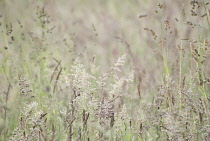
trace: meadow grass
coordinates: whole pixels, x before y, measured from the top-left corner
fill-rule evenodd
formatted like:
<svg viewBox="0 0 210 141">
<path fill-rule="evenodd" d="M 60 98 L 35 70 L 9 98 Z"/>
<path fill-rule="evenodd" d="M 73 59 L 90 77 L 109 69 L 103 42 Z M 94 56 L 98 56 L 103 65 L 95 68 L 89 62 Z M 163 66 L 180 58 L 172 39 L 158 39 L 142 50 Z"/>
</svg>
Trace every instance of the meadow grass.
<svg viewBox="0 0 210 141">
<path fill-rule="evenodd" d="M 210 69 L 210 42 L 210 3 L 206 0 L 172 1 L 124 0 L 90 0 L 86 1 L 82 0 L 60 1 L 51 0 L 29 1 L 19 0 L 21 1 L 3 0 L 0 4 L 0 140 L 5 141 L 76 141 L 92 141 L 97 140 L 108 141 L 157 141 L 167 140 L 172 141 L 210 141 Z"/>
</svg>

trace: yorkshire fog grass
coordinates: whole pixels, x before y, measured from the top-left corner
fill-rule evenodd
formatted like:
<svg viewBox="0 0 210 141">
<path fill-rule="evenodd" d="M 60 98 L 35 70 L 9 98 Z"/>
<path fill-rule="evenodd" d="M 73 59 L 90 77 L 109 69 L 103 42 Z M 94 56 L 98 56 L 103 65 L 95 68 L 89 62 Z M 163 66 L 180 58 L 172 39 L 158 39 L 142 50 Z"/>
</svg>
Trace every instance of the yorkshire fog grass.
<svg viewBox="0 0 210 141">
<path fill-rule="evenodd" d="M 139 0 L 103 0 L 73 0 L 69 1 L 65 0 L 14 1 L 10 0 L 1 0 L 0 5 L 0 141 L 103 141 L 206 141 L 210 141 L 210 6 L 209 0 L 165 0 L 159 1 Z"/>
</svg>

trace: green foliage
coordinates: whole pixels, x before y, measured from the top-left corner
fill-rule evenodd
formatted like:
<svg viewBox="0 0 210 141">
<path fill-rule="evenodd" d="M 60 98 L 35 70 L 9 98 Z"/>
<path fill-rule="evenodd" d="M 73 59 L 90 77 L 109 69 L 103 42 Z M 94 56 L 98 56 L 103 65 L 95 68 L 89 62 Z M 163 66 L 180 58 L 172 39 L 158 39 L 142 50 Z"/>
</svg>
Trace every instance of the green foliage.
<svg viewBox="0 0 210 141">
<path fill-rule="evenodd" d="M 199 1 L 193 0 L 184 2 L 180 0 L 170 1 L 165 0 L 160 3 L 149 1 L 114 1 L 110 0 L 104 1 L 92 0 L 86 1 L 80 0 L 64 1 L 9 1 L 0 1 L 0 140 L 22 141 L 34 141 L 39 140 L 43 141 L 104 140 L 126 141 L 131 140 L 139 141 L 148 140 L 208 140 L 210 136 L 210 89 L 209 85 L 210 81 L 209 61 L 210 47 L 209 39 L 210 31 L 210 5 L 207 0 Z"/>
</svg>

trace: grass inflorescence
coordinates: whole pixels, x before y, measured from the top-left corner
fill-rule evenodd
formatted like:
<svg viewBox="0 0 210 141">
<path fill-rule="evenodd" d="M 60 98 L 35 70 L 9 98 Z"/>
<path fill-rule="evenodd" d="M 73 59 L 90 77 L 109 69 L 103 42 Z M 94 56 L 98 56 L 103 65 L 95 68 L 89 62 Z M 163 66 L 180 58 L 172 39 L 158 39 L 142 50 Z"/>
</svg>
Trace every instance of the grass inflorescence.
<svg viewBox="0 0 210 141">
<path fill-rule="evenodd" d="M 178 141 L 209 141 L 210 137 L 210 59 L 210 4 L 208 0 L 170 1 L 165 0 L 154 2 L 146 0 L 142 1 L 114 1 L 110 0 L 104 1 L 91 0 L 85 1 L 80 0 L 64 1 L 15 1 L 0 1 L 0 140 L 5 141 L 72 141 L 76 140 L 81 141 L 128 141 L 161 140 Z"/>
</svg>

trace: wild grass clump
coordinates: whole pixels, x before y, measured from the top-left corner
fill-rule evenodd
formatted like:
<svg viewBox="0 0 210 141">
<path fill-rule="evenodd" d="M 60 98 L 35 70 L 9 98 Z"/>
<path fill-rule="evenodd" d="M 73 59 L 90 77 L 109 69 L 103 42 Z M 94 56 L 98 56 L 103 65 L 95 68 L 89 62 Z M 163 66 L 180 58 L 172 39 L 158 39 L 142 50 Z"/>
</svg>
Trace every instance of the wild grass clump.
<svg viewBox="0 0 210 141">
<path fill-rule="evenodd" d="M 23 141 L 54 141 L 73 140 L 84 141 L 101 140 L 105 141 L 150 140 L 167 140 L 171 141 L 184 140 L 208 141 L 210 137 L 210 86 L 210 65 L 209 61 L 210 47 L 209 35 L 210 31 L 210 5 L 207 0 L 199 1 L 194 0 L 188 1 L 163 1 L 159 2 L 141 1 L 125 1 L 121 3 L 109 0 L 103 1 L 89 0 L 89 3 L 80 0 L 64 1 L 11 1 L 0 1 L 0 114 L 0 140 Z"/>
</svg>

